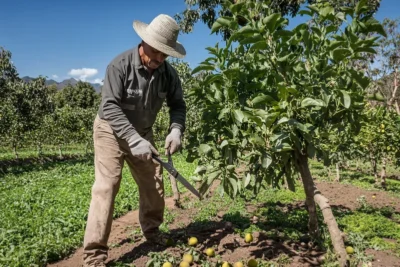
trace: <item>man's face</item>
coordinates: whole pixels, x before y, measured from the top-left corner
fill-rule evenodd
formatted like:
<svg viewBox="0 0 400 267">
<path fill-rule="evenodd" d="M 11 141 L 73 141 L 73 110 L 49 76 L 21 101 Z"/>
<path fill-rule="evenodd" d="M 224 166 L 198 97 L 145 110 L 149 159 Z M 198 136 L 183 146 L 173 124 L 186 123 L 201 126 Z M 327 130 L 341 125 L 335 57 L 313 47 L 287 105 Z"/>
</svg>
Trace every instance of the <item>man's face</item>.
<svg viewBox="0 0 400 267">
<path fill-rule="evenodd" d="M 153 69 L 157 69 L 164 61 L 168 56 L 147 44 L 148 43 L 143 42 L 141 48 L 141 57 L 143 62 L 148 68 Z"/>
</svg>

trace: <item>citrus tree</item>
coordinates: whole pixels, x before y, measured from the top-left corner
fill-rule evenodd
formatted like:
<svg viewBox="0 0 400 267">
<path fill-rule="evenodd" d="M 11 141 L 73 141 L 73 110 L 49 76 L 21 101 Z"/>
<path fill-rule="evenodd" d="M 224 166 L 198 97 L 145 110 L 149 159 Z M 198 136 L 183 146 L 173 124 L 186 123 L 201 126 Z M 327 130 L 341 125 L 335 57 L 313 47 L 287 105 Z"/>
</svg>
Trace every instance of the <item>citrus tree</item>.
<svg viewBox="0 0 400 267">
<path fill-rule="evenodd" d="M 198 131 L 193 134 L 189 155 L 198 159 L 197 176 L 203 181 L 200 190 L 204 195 L 216 179 L 221 181 L 219 189 L 233 197 L 239 194 L 249 185 L 257 191 L 263 183 L 278 186 L 284 178 L 289 187 L 294 191 L 295 177 L 300 174 L 306 194 L 306 202 L 309 214 L 309 231 L 314 236 L 319 236 L 316 202 L 320 207 L 331 236 L 334 248 L 338 255 L 340 264 L 344 266 L 346 262 L 346 253 L 340 231 L 327 200 L 315 186 L 309 168 L 308 159 L 316 155 L 323 158 L 327 154 L 318 143 L 320 137 L 332 134 L 334 129 L 349 127 L 356 134 L 360 127 L 358 117 L 364 107 L 363 97 L 370 80 L 360 71 L 352 67 L 351 62 L 360 58 L 362 53 L 374 53 L 379 36 L 367 37 L 371 33 L 385 34 L 382 25 L 370 15 L 366 1 L 359 1 L 357 5 L 334 9 L 329 3 L 315 3 L 298 13 L 309 17 L 310 21 L 298 25 L 291 30 L 287 30 L 288 20 L 282 17 L 280 13 L 271 13 L 267 2 L 242 2 L 237 4 L 225 3 L 233 15 L 229 17 L 219 17 L 213 25 L 212 33 L 224 27 L 232 32 L 224 47 L 209 47 L 210 56 L 194 69 L 193 73 L 203 72 L 204 78 L 189 93 L 203 114 Z M 237 15 L 245 18 L 250 22 L 241 28 L 236 21 Z M 235 169 L 242 164 L 245 170 L 239 174 Z M 263 14 L 261 18 L 254 20 L 254 14 Z"/>
<path fill-rule="evenodd" d="M 379 185 L 385 187 L 386 183 L 386 165 L 388 161 L 391 161 L 397 163 L 400 157 L 400 136 L 399 132 L 400 128 L 400 118 L 394 110 L 386 108 L 382 106 L 368 108 L 365 113 L 367 119 L 357 139 L 359 140 L 361 148 L 368 157 L 371 163 L 371 167 L 375 180 L 376 185 Z M 378 166 L 380 162 L 382 167 L 380 178 L 379 181 Z"/>
</svg>

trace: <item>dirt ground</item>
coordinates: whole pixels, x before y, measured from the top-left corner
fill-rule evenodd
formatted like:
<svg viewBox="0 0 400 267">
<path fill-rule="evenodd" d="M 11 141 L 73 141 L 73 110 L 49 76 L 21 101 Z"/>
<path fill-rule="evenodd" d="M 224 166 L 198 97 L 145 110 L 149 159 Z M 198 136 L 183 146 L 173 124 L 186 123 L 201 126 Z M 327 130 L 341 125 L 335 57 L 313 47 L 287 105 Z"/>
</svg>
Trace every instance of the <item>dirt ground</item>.
<svg viewBox="0 0 400 267">
<path fill-rule="evenodd" d="M 190 235 L 198 238 L 201 250 L 211 246 L 215 246 L 215 251 L 224 260 L 232 263 L 242 258 L 259 258 L 276 260 L 283 253 L 290 256 L 290 264 L 284 266 L 319 266 L 319 258 L 325 253 L 314 246 L 309 246 L 304 243 L 292 243 L 275 238 L 273 239 L 261 233 L 254 233 L 254 241 L 249 244 L 245 243 L 222 218 L 223 211 L 219 212 L 218 220 L 207 224 L 207 227 L 201 227 L 191 222 L 191 218 L 196 212 L 195 208 L 182 210 L 175 207 L 172 198 L 167 198 L 166 203 L 167 208 L 176 214 L 174 222 L 169 227 L 173 239 L 185 242 Z M 109 241 L 111 247 L 109 252 L 108 265 L 117 262 L 133 263 L 138 267 L 144 267 L 149 259 L 148 253 L 165 251 L 175 254 L 182 252 L 180 248 L 174 247 L 156 246 L 148 244 L 142 240 L 136 240 L 132 233 L 133 229 L 139 229 L 138 216 L 138 211 L 133 211 L 114 221 Z M 317 188 L 329 199 L 331 206 L 338 206 L 353 210 L 358 206 L 357 198 L 363 195 L 368 203 L 375 207 L 382 207 L 391 206 L 395 208 L 396 212 L 400 212 L 400 204 L 399 199 L 394 198 L 385 192 L 368 191 L 351 185 L 345 185 L 337 183 L 317 182 Z M 400 266 L 400 259 L 383 251 L 377 251 L 369 249 L 366 254 L 375 256 L 371 266 L 393 267 Z M 47 265 L 49 267 L 75 267 L 82 266 L 82 248 L 79 248 L 69 257 L 61 261 Z"/>
</svg>

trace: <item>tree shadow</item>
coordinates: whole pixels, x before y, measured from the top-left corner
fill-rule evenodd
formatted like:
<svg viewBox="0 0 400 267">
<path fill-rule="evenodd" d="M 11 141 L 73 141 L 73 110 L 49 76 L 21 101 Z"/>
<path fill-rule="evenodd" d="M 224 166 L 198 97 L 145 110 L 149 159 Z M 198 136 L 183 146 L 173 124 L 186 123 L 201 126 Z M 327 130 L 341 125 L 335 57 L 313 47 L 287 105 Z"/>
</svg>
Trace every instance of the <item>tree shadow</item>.
<svg viewBox="0 0 400 267">
<path fill-rule="evenodd" d="M 232 253 L 238 248 L 250 250 L 251 255 L 257 258 L 263 258 L 267 260 L 273 260 L 281 257 L 283 253 L 289 257 L 296 257 L 298 261 L 313 265 L 318 264 L 318 258 L 326 252 L 318 240 L 313 240 L 308 234 L 308 215 L 303 202 L 288 204 L 283 204 L 278 201 L 263 203 L 258 206 L 258 213 L 261 221 L 255 222 L 248 216 L 244 216 L 239 212 L 225 214 L 218 220 L 205 220 L 193 222 L 186 226 L 170 230 L 169 235 L 175 242 L 174 246 L 179 250 L 183 245 L 187 244 L 187 240 L 192 236 L 196 236 L 199 242 L 198 248 L 201 251 L 208 247 L 218 246 L 222 246 L 224 250 L 228 250 Z M 144 256 L 148 256 L 149 252 L 161 252 L 167 249 L 168 246 L 155 245 L 142 242 L 134 245 L 131 250 L 118 258 L 110 261 L 106 266 L 114 266 L 118 263 L 130 263 Z M 260 229 L 254 242 L 249 243 L 245 243 L 243 238 L 236 238 L 238 233 L 242 233 L 255 228 Z M 332 206 L 333 212 L 339 214 L 345 210 L 347 214 L 352 211 L 342 206 Z M 323 223 L 322 215 L 319 219 L 321 226 Z"/>
<path fill-rule="evenodd" d="M 57 166 L 70 166 L 79 163 L 89 162 L 93 162 L 94 157 L 90 154 L 86 155 L 64 155 L 62 159 L 56 155 L 52 156 L 27 158 L 16 160 L 6 160 L 0 161 L 0 178 L 4 177 L 7 174 L 11 173 L 17 175 L 24 173 L 33 171 L 46 170 L 52 169 Z"/>
</svg>

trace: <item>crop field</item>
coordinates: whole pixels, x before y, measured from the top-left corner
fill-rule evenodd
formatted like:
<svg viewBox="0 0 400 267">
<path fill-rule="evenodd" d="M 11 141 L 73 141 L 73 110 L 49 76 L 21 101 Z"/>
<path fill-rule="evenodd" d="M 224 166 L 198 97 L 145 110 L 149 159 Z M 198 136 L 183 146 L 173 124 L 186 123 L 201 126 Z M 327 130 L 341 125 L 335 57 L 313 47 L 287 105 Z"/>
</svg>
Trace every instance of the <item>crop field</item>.
<svg viewBox="0 0 400 267">
<path fill-rule="evenodd" d="M 233 264 L 238 261 L 245 263 L 254 258 L 259 266 L 300 266 L 298 264 L 320 264 L 333 267 L 335 262 L 328 237 L 313 241 L 307 234 L 307 211 L 304 205 L 304 192 L 299 185 L 295 192 L 285 189 L 280 190 L 266 187 L 256 196 L 250 189 L 234 200 L 216 193 L 203 201 L 196 200 L 180 186 L 182 194 L 182 208 L 175 207 L 167 200 L 167 209 L 162 230 L 170 235 L 173 243 L 163 247 L 152 247 L 141 241 L 137 218 L 138 198 L 137 189 L 128 171 L 124 168 L 122 185 L 116 200 L 114 218 L 116 219 L 110 241 L 110 253 L 109 266 L 159 266 L 168 261 L 175 266 L 181 262 L 184 254 L 192 254 L 195 266 L 217 266 L 225 261 Z M 72 160 L 11 168 L 1 178 L 0 205 L 0 266 L 78 266 L 81 254 L 73 251 L 81 246 L 93 178 L 93 157 L 80 157 Z M 388 180 L 388 191 L 375 189 L 373 177 L 351 170 L 343 171 L 341 183 L 328 179 L 326 171 L 320 163 L 315 161 L 312 165 L 312 172 L 318 180 L 318 185 L 330 198 L 339 226 L 346 235 L 346 245 L 355 251 L 349 256 L 354 267 L 361 263 L 369 264 L 378 260 L 392 264 L 400 264 L 400 181 Z M 194 165 L 185 161 L 184 155 L 174 156 L 175 165 L 186 178 L 194 172 Z M 165 174 L 167 198 L 171 200 L 171 189 L 168 178 Z M 192 237 L 197 238 L 197 244 L 190 246 L 188 240 Z M 322 232 L 326 232 L 322 217 L 319 216 Z M 213 253 L 211 257 L 204 252 L 211 247 Z M 245 239 L 245 234 L 251 234 L 251 241 Z M 61 260 L 72 253 L 68 260 Z M 388 168 L 394 174 L 396 169 Z M 369 171 L 365 165 L 362 170 Z M 122 224 L 118 220 L 127 222 Z"/>
</svg>

